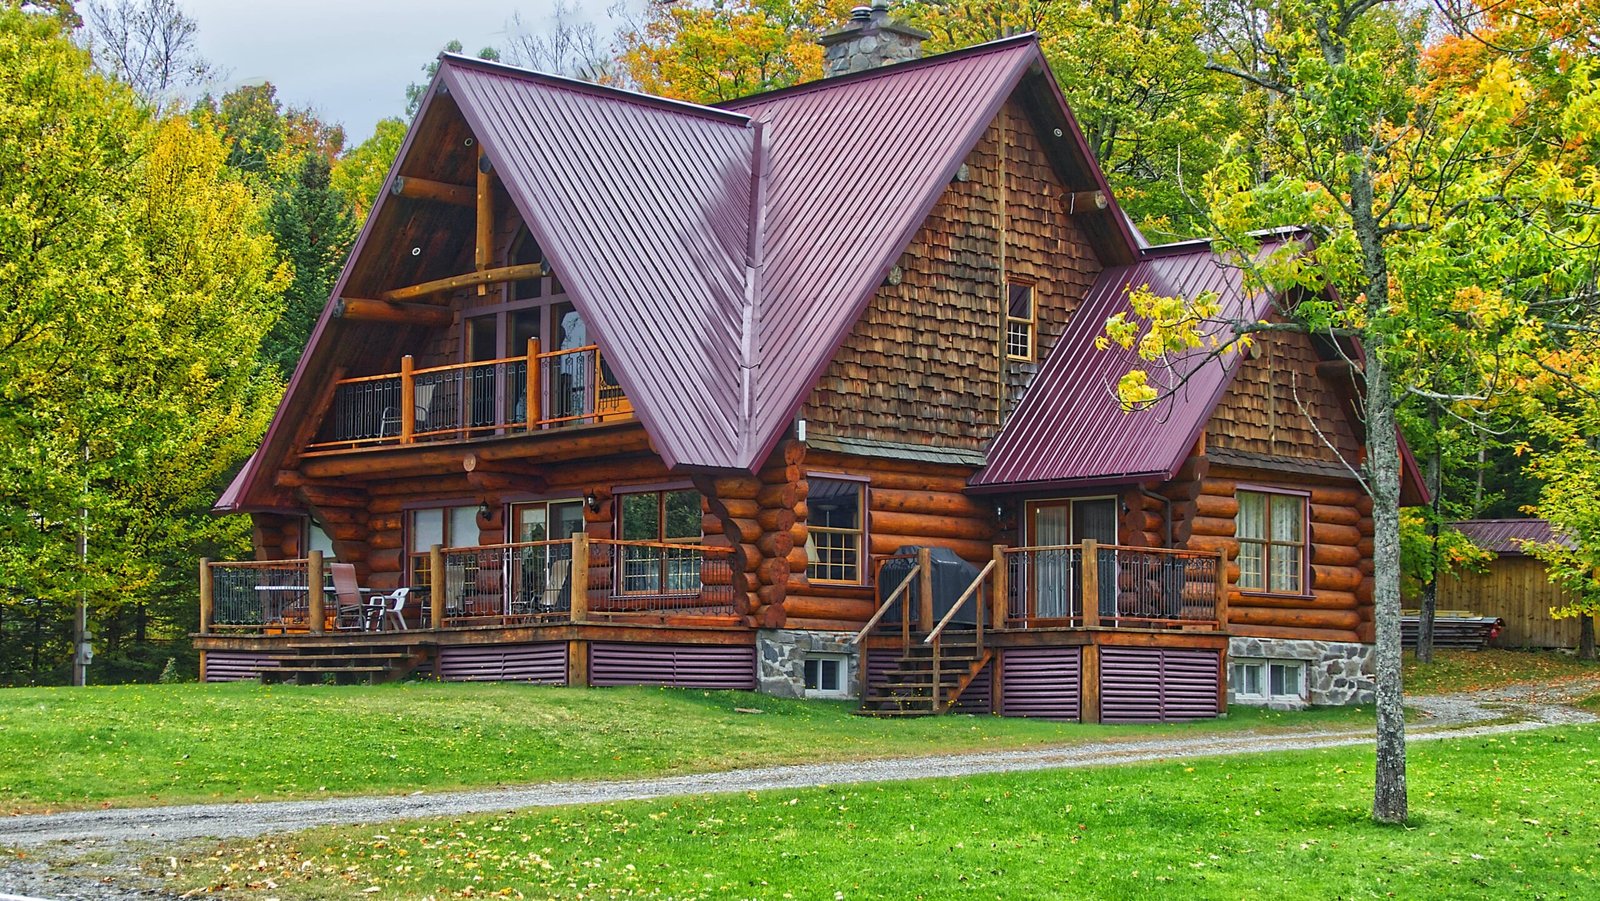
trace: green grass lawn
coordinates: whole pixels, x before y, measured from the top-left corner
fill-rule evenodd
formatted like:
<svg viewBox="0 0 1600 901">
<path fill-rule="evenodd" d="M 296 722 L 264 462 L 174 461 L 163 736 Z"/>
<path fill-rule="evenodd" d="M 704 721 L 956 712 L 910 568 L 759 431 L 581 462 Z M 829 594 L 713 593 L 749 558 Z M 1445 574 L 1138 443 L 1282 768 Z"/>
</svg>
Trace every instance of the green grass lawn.
<svg viewBox="0 0 1600 901">
<path fill-rule="evenodd" d="M 1105 726 L 968 716 L 886 721 L 852 716 L 849 702 L 787 701 L 749 693 L 636 688 L 590 690 L 507 684 L 418 683 L 377 686 L 158 685 L 0 690 L 0 812 L 108 805 L 125 806 L 202 801 L 377 793 L 705 771 L 769 764 L 1036 746 L 1201 731 L 1370 727 L 1371 708 L 1331 709 L 1288 714 L 1240 708 L 1226 720 L 1153 727 Z M 736 712 L 736 708 L 760 709 L 760 715 Z"/>
<path fill-rule="evenodd" d="M 1349 899 L 1353 898 L 1570 899 L 1600 897 L 1600 726 L 1418 744 L 1410 753 L 1411 824 L 1406 828 L 1382 828 L 1369 821 L 1373 752 L 1359 748 L 1208 759 L 1175 763 L 644 802 L 320 831 L 200 848 L 177 863 L 151 861 L 154 872 L 173 872 L 176 888 L 230 889 L 245 897 L 414 899 L 427 897 L 886 898 L 1054 899 L 1101 898 Z"/>
<path fill-rule="evenodd" d="M 1497 649 L 1486 649 L 1479 651 L 1457 650 L 1437 650 L 1433 664 L 1418 665 L 1412 652 L 1406 651 L 1404 658 L 1403 681 L 1407 694 L 1427 694 L 1469 691 L 1535 682 L 1546 683 L 1585 677 L 1600 677 L 1600 663 L 1580 661 L 1575 656 L 1551 651 L 1528 651 Z"/>
</svg>

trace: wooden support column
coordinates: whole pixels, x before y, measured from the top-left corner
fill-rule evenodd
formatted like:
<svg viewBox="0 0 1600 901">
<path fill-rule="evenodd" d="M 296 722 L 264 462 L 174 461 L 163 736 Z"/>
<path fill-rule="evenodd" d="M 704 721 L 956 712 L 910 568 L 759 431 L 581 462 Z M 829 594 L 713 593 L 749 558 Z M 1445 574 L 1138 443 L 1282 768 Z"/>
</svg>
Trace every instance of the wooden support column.
<svg viewBox="0 0 1600 901">
<path fill-rule="evenodd" d="M 199 633 L 203 635 L 209 633 L 213 616 L 214 604 L 214 587 L 210 558 L 202 557 L 199 563 Z"/>
<path fill-rule="evenodd" d="M 415 400 L 414 359 L 412 355 L 408 354 L 402 357 L 400 374 L 401 394 L 401 431 L 400 440 L 401 444 L 410 444 L 414 441 L 416 404 Z"/>
<path fill-rule="evenodd" d="M 443 628 L 446 603 L 445 558 L 442 545 L 436 544 L 430 546 L 429 555 L 430 626 L 435 629 Z"/>
<path fill-rule="evenodd" d="M 589 547 L 587 532 L 579 531 L 572 536 L 572 546 L 569 581 L 571 588 L 570 611 L 570 621 L 574 623 L 586 622 L 588 615 Z"/>
<path fill-rule="evenodd" d="M 486 271 L 491 267 L 494 217 L 492 187 L 492 166 L 480 141 L 477 146 L 478 150 L 476 189 L 476 229 L 475 268 L 480 272 Z M 487 284 L 480 283 L 477 287 L 477 295 L 482 296 L 487 294 Z"/>
<path fill-rule="evenodd" d="M 568 641 L 568 665 L 567 682 L 568 686 L 585 687 L 590 687 L 588 651 L 588 641 L 575 639 Z"/>
<path fill-rule="evenodd" d="M 1009 578 L 1008 565 L 1004 546 L 996 544 L 993 548 L 991 627 L 996 630 L 1004 628 L 1008 612 Z"/>
<path fill-rule="evenodd" d="M 539 363 L 540 343 L 538 337 L 530 337 L 527 344 L 526 396 L 527 427 L 531 432 L 542 418 L 541 408 Z"/>
<path fill-rule="evenodd" d="M 1081 595 L 1083 607 L 1083 623 L 1085 628 L 1098 628 L 1100 624 L 1099 598 L 1098 545 L 1094 539 L 1084 539 L 1081 545 Z"/>
<path fill-rule="evenodd" d="M 933 579 L 930 548 L 922 545 L 917 551 L 917 564 L 919 569 L 918 600 L 918 629 L 926 632 L 932 630 L 935 624 L 933 596 Z"/>
<path fill-rule="evenodd" d="M 323 554 L 321 550 L 311 550 L 308 554 L 308 624 L 312 634 L 323 634 L 326 630 L 325 613 L 324 566 Z"/>
<path fill-rule="evenodd" d="M 1100 645 L 1092 641 L 1082 646 L 1080 662 L 1080 721 L 1084 723 L 1099 723 L 1101 719 Z"/>
<path fill-rule="evenodd" d="M 1226 631 L 1228 627 L 1228 610 L 1229 588 L 1227 552 L 1219 553 L 1216 568 L 1216 588 L 1215 615 L 1219 630 Z"/>
</svg>

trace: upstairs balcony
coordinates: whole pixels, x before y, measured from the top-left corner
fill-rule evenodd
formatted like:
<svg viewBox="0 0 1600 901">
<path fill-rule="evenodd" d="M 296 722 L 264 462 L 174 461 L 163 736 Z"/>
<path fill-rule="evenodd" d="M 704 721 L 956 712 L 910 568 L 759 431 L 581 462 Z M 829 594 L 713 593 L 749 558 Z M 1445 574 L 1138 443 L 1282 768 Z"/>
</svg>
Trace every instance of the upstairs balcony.
<svg viewBox="0 0 1600 901">
<path fill-rule="evenodd" d="M 634 419 L 632 404 L 614 380 L 596 345 L 542 352 L 537 338 L 528 340 L 526 355 L 416 369 L 412 355 L 403 356 L 397 372 L 343 379 L 335 383 L 332 403 L 320 428 L 304 451 L 308 455 L 335 453 L 356 449 L 457 441 L 511 435 L 523 435 L 581 425 Z"/>
</svg>

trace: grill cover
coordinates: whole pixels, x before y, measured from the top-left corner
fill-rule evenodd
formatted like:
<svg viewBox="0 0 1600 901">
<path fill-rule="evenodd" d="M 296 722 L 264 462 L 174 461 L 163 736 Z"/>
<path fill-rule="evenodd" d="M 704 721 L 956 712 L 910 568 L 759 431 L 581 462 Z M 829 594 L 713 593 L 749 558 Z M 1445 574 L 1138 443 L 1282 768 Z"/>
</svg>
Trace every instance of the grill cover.
<svg viewBox="0 0 1600 901">
<path fill-rule="evenodd" d="M 977 577 L 979 570 L 947 548 L 929 547 L 933 578 L 933 608 L 936 621 L 941 620 Z M 894 559 L 886 562 L 878 576 L 878 599 L 880 604 L 893 592 L 915 565 L 915 559 Z M 915 579 L 895 607 L 886 614 L 881 622 L 898 624 L 903 610 L 920 608 L 921 579 Z M 970 600 L 952 621 L 952 625 L 976 626 L 977 605 Z M 915 545 L 898 548 L 896 555 L 914 555 L 921 549 Z M 932 624 L 916 624 L 924 628 L 931 628 Z"/>
</svg>

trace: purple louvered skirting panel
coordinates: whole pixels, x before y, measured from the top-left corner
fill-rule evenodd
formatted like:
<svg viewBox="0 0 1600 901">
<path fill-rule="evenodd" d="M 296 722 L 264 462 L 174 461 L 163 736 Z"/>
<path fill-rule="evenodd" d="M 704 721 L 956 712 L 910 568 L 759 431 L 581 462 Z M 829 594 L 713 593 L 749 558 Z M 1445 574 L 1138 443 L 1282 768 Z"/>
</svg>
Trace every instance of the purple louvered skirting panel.
<svg viewBox="0 0 1600 901">
<path fill-rule="evenodd" d="M 264 668 L 278 667 L 278 661 L 270 659 L 265 652 L 231 651 L 206 651 L 205 656 L 205 682 L 222 682 L 252 680 L 257 678 L 260 670 Z"/>
<path fill-rule="evenodd" d="M 1080 717 L 1081 685 L 1081 649 L 1077 647 L 1055 648 L 1014 648 L 1001 650 L 1000 663 L 1002 670 L 1002 715 L 1069 720 L 1076 720 Z"/>
<path fill-rule="evenodd" d="M 672 645 L 593 642 L 590 646 L 590 682 L 595 686 L 651 685 L 728 690 L 755 690 L 755 663 L 754 648 L 698 645 Z"/>
<path fill-rule="evenodd" d="M 996 665 L 995 661 L 991 660 L 979 672 L 961 695 L 953 709 L 957 713 L 976 714 L 988 714 L 992 712 L 992 673 Z"/>
<path fill-rule="evenodd" d="M 870 688 L 879 688 L 887 682 L 888 674 L 896 668 L 901 657 L 901 651 L 894 649 L 874 649 L 867 651 L 868 671 L 868 682 Z"/>
<path fill-rule="evenodd" d="M 563 685 L 567 680 L 568 646 L 564 641 L 522 644 L 445 647 L 439 648 L 437 668 L 439 678 L 444 681 L 513 681 Z"/>
<path fill-rule="evenodd" d="M 1212 650 L 1111 647 L 1100 648 L 1101 694 L 1101 713 L 1103 723 L 1146 723 L 1178 721 L 1214 717 L 1218 714 L 1219 651 Z"/>
</svg>

